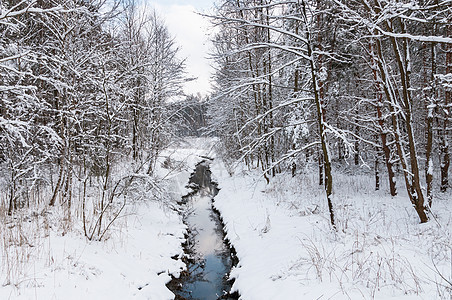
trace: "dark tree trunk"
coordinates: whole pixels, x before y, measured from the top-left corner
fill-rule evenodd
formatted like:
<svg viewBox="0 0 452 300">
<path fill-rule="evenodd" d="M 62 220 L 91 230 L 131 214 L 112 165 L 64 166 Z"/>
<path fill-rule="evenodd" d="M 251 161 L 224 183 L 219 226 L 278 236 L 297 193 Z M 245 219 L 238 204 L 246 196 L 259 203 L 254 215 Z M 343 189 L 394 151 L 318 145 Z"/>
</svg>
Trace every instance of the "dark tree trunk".
<svg viewBox="0 0 452 300">
<path fill-rule="evenodd" d="M 419 178 L 419 170 L 416 150 L 413 132 L 411 127 L 412 117 L 409 80 L 409 74 L 405 71 L 410 69 L 409 66 L 410 62 L 403 59 L 398 43 L 395 37 L 389 37 L 392 43 L 394 55 L 398 66 L 401 81 L 403 101 L 402 101 L 405 117 L 404 125 L 408 136 L 408 144 L 410 155 L 410 162 L 411 170 L 408 169 L 407 157 L 404 148 L 403 142 L 400 136 L 400 126 L 397 111 L 400 106 L 400 96 L 396 89 L 395 91 L 389 83 L 389 76 L 387 69 L 383 64 L 384 60 L 381 42 L 378 38 L 376 39 L 377 53 L 378 57 L 377 62 L 383 84 L 382 84 L 387 99 L 390 104 L 390 110 L 394 137 L 398 155 L 403 169 L 405 184 L 410 200 L 419 216 L 421 223 L 426 223 L 428 219 L 424 205 L 424 200 Z M 408 52 L 407 41 L 404 41 L 404 57 L 409 58 Z M 392 33 L 392 24 L 387 20 L 387 30 Z M 400 26 L 404 27 L 402 21 Z"/>
<path fill-rule="evenodd" d="M 431 68 L 431 77 L 430 79 L 432 84 L 431 97 L 430 96 L 431 101 L 427 101 L 427 113 L 428 111 L 427 120 L 426 155 L 426 161 L 425 170 L 427 193 L 427 199 L 429 207 L 433 206 L 432 205 L 433 197 L 433 161 L 432 157 L 433 141 L 433 129 L 434 115 L 433 117 L 434 109 L 434 103 L 436 96 L 434 85 L 434 75 L 436 72 L 436 54 L 435 43 L 431 43 Z"/>
<path fill-rule="evenodd" d="M 324 172 L 323 156 L 321 152 L 319 152 L 318 155 L 318 161 L 319 179 L 319 185 L 324 185 L 324 177 L 323 170 Z"/>
<path fill-rule="evenodd" d="M 384 117 L 383 119 L 383 114 L 382 110 L 384 105 L 382 97 L 381 86 L 378 79 L 377 72 L 377 68 L 373 65 L 373 72 L 374 80 L 376 84 L 376 105 L 378 125 L 380 133 L 381 143 L 384 156 L 384 160 L 387 171 L 391 197 L 397 195 L 397 191 L 394 172 L 393 165 L 391 161 L 391 151 L 388 145 L 387 139 L 388 131 L 386 127 Z M 372 59 L 373 63 L 375 61 Z"/>
<path fill-rule="evenodd" d="M 440 189 L 442 192 L 446 192 L 449 186 L 449 182 L 448 178 L 449 174 L 450 161 L 449 146 L 447 138 L 447 133 L 449 125 L 449 119 L 451 111 L 450 107 L 451 101 L 451 93 L 450 89 L 445 91 L 445 98 L 444 109 L 445 113 L 443 125 L 443 132 L 441 136 L 441 143 L 440 147 L 441 155 L 441 185 Z M 452 73 L 452 44 L 447 44 L 446 63 L 446 73 L 448 74 Z M 452 25 L 448 25 L 448 37 L 452 36 Z"/>
<path fill-rule="evenodd" d="M 410 158 L 411 175 L 405 175 L 411 177 L 412 182 L 411 186 L 408 190 L 409 193 L 412 187 L 413 189 L 411 199 L 419 216 L 421 223 L 427 222 L 428 218 L 426 213 L 425 202 L 420 180 L 420 175 L 416 146 L 412 124 L 412 105 L 410 79 L 410 74 L 409 47 L 407 38 L 402 38 L 402 48 L 403 54 L 400 52 L 401 50 L 395 37 L 391 37 L 390 39 L 392 43 L 393 49 L 398 67 L 402 88 L 402 100 L 405 119 L 405 128 L 407 133 Z M 402 33 L 406 35 L 405 28 L 404 20 L 399 20 Z M 392 24 L 387 21 L 387 29 L 393 32 Z"/>
<path fill-rule="evenodd" d="M 379 166 L 379 153 L 378 149 L 376 149 L 375 162 L 375 167 L 374 165 L 375 173 L 375 190 L 379 190 L 380 188 L 380 183 Z"/>
<path fill-rule="evenodd" d="M 307 53 L 309 58 L 313 92 L 317 113 L 317 121 L 318 125 L 323 157 L 324 168 L 325 174 L 325 186 L 326 194 L 330 216 L 330 221 L 332 226 L 336 231 L 335 217 L 333 205 L 332 200 L 332 189 L 333 179 L 332 174 L 331 163 L 329 158 L 328 147 L 326 137 L 324 130 L 324 108 L 322 104 L 321 93 L 321 86 L 318 90 L 317 82 L 318 83 L 312 48 L 311 42 L 310 41 L 311 39 L 309 30 L 306 30 L 306 39 Z M 302 1 L 303 16 L 307 26 L 308 24 L 307 19 L 306 6 L 304 1 Z"/>
<path fill-rule="evenodd" d="M 427 128 L 427 133 L 426 156 L 426 163 L 425 170 L 426 176 L 427 196 L 428 204 L 430 208 L 432 206 L 433 194 L 432 187 L 433 189 L 433 162 L 432 158 L 433 138 L 433 107 L 428 107 Z"/>
<path fill-rule="evenodd" d="M 359 164 L 359 143 L 357 139 L 354 144 L 354 162 L 355 166 L 358 166 Z"/>
<path fill-rule="evenodd" d="M 62 156 L 60 159 L 59 167 L 60 169 L 58 180 L 55 187 L 53 192 L 52 197 L 49 203 L 49 206 L 54 206 L 63 181 L 64 169 L 64 162 L 63 153 Z"/>
</svg>

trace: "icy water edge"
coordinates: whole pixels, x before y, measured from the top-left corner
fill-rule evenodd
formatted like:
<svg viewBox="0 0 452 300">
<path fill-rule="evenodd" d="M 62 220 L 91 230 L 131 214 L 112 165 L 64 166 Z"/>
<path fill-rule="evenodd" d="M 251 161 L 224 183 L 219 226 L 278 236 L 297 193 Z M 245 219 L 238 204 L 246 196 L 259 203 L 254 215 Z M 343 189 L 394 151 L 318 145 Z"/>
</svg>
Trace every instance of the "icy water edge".
<svg viewBox="0 0 452 300">
<path fill-rule="evenodd" d="M 180 278 L 171 280 L 168 286 L 176 295 L 176 300 L 191 299 L 207 300 L 228 299 L 238 299 L 237 293 L 229 294 L 231 288 L 232 282 L 228 281 L 228 275 L 235 262 L 236 264 L 234 253 L 224 239 L 223 225 L 220 218 L 219 213 L 212 208 L 212 202 L 218 191 L 217 184 L 211 180 L 211 172 L 209 168 L 209 160 L 204 160 L 197 165 L 190 178 L 189 185 L 192 191 L 187 196 L 183 197 L 181 204 L 187 206 L 189 212 L 184 221 L 189 226 L 189 231 L 186 243 L 184 245 L 185 252 L 188 258 L 186 261 L 188 270 L 182 274 Z"/>
</svg>

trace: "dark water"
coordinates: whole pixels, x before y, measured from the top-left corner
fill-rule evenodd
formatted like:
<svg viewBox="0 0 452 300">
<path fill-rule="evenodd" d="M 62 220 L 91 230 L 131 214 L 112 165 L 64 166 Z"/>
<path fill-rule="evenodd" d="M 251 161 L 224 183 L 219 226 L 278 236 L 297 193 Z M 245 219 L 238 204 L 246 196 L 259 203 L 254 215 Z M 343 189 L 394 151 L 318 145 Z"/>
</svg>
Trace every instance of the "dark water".
<svg viewBox="0 0 452 300">
<path fill-rule="evenodd" d="M 228 294 L 231 288 L 231 283 L 227 281 L 227 277 L 233 264 L 231 257 L 231 251 L 224 241 L 224 236 L 222 224 L 217 213 L 212 210 L 212 199 L 218 192 L 216 184 L 212 182 L 208 162 L 204 161 L 197 165 L 196 169 L 190 179 L 190 185 L 194 191 L 183 199 L 190 212 L 185 220 L 190 229 L 190 233 L 187 239 L 185 249 L 190 258 L 188 262 L 188 273 L 183 276 L 179 279 L 173 280 L 169 286 L 177 296 L 176 299 L 196 299 L 205 300 L 228 299 L 237 299 L 237 297 Z"/>
</svg>

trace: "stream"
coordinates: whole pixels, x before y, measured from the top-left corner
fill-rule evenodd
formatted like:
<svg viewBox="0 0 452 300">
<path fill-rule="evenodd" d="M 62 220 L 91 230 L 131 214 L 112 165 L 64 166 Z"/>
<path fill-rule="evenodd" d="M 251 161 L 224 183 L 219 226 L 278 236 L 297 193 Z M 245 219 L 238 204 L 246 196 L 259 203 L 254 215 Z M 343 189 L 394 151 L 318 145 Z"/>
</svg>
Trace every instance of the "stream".
<svg viewBox="0 0 452 300">
<path fill-rule="evenodd" d="M 219 214 L 212 207 L 213 198 L 218 192 L 217 184 L 212 181 L 209 165 L 209 159 L 198 163 L 195 170 L 190 177 L 189 186 L 192 191 L 186 196 L 184 196 L 181 203 L 187 206 L 188 213 L 184 221 L 189 226 L 189 231 L 186 243 L 184 245 L 185 252 L 189 258 L 186 261 L 188 270 L 182 274 L 180 278 L 172 280 L 168 286 L 176 295 L 176 300 L 191 299 L 207 300 L 226 299 L 238 299 L 238 295 L 229 293 L 232 284 L 227 279 L 230 271 L 233 265 L 233 255 L 229 246 L 225 243 L 223 227 Z"/>
</svg>

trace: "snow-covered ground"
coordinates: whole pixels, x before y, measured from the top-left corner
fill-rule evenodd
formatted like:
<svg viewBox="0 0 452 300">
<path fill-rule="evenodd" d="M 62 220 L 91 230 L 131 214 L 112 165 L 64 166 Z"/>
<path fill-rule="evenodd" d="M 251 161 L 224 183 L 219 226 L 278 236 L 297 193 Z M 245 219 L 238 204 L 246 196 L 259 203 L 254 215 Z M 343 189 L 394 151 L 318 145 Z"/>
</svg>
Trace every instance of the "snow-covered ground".
<svg viewBox="0 0 452 300">
<path fill-rule="evenodd" d="M 59 216 L 65 215 L 58 206 L 43 215 L 23 210 L 22 214 L 17 214 L 16 219 L 0 226 L 2 240 L 0 263 L 0 299 L 77 299 L 110 299 L 154 299 L 158 300 L 173 299 L 174 295 L 165 285 L 171 279 L 170 275 L 178 276 L 180 271 L 186 267 L 180 259 L 172 259 L 183 255 L 182 243 L 186 229 L 179 214 L 170 208 L 187 192 L 185 186 L 196 163 L 203 159 L 199 155 L 209 155 L 210 143 L 203 140 L 190 140 L 185 143 L 179 143 L 162 153 L 162 162 L 167 160 L 165 169 L 158 163 L 158 173 L 165 192 L 171 194 L 172 203 L 158 199 L 145 199 L 127 205 L 125 210 L 108 231 L 109 238 L 104 241 L 87 241 L 83 234 L 80 218 L 73 218 L 70 225 Z M 64 227 L 71 226 L 71 231 Z"/>
<path fill-rule="evenodd" d="M 221 212 L 228 238 L 236 250 L 239 262 L 230 275 L 236 280 L 233 286 L 245 300 L 288 299 L 451 299 L 452 220 L 451 193 L 435 195 L 433 210 L 436 218 L 421 225 L 400 184 L 399 196 L 391 198 L 383 186 L 381 191 L 374 192 L 372 178 L 368 175 L 336 175 L 334 201 L 338 233 L 330 228 L 324 192 L 317 182 L 317 174 L 308 171 L 293 178 L 289 175 L 278 175 L 268 186 L 259 173 L 244 170 L 235 172 L 233 177 L 218 157 L 211 166 L 212 172 L 221 189 L 215 200 L 214 206 Z M 144 199 L 130 205 L 109 231 L 109 238 L 101 242 L 87 241 L 83 236 L 79 223 L 73 221 L 72 231 L 64 230 L 65 222 L 59 218 L 58 208 L 46 215 L 29 214 L 17 217 L 24 220 L 0 225 L 2 230 L 0 289 L 0 299 L 174 299 L 174 294 L 165 287 L 171 275 L 177 276 L 184 266 L 181 260 L 172 258 L 184 255 L 181 245 L 186 228 L 177 212 L 170 208 L 175 204 L 155 199 Z M 204 156 L 214 157 L 211 140 L 193 139 L 184 143 L 180 142 L 164 152 L 157 172 L 163 179 L 164 190 L 175 202 L 187 192 L 185 186 L 195 165 Z"/>
<path fill-rule="evenodd" d="M 400 184 L 398 196 L 393 198 L 383 189 L 377 192 L 373 190 L 374 184 L 370 175 L 344 175 L 336 174 L 334 203 L 338 228 L 337 234 L 330 227 L 325 195 L 318 183 L 316 171 L 297 175 L 294 179 L 289 175 L 276 176 L 268 186 L 259 173 L 247 171 L 237 172 L 232 178 L 226 174 L 222 163 L 218 162 L 212 169 L 221 190 L 215 199 L 214 205 L 221 213 L 227 232 L 227 237 L 236 249 L 239 263 L 230 276 L 236 279 L 232 289 L 240 291 L 241 299 L 251 300 L 280 299 L 451 299 L 452 243 L 450 238 L 452 230 L 452 210 L 450 193 L 436 196 L 433 209 L 436 217 L 426 224 L 419 224 L 417 216 Z"/>
<path fill-rule="evenodd" d="M 143 299 L 172 299 L 172 293 L 164 287 L 170 279 L 169 274 L 177 274 L 183 267 L 181 260 L 173 260 L 170 256 L 182 254 L 180 243 L 185 229 L 178 215 L 162 207 L 156 202 L 144 202 L 134 206 L 134 213 L 131 207 L 126 215 L 113 227 L 113 236 L 104 242 L 89 242 L 81 235 L 75 232 L 64 235 L 58 234 L 58 229 L 48 228 L 48 235 L 34 239 L 33 244 L 25 244 L 20 247 L 32 249 L 15 249 L 19 253 L 24 252 L 23 256 L 16 258 L 14 251 L 10 250 L 11 257 L 2 257 L 2 286 L 0 290 L 0 299 Z M 3 275 L 10 276 L 5 265 L 7 259 L 23 259 L 23 270 L 19 270 L 10 280 Z M 41 217 L 30 222 L 41 223 Z M 14 261 L 8 263 L 13 266 Z"/>
</svg>

